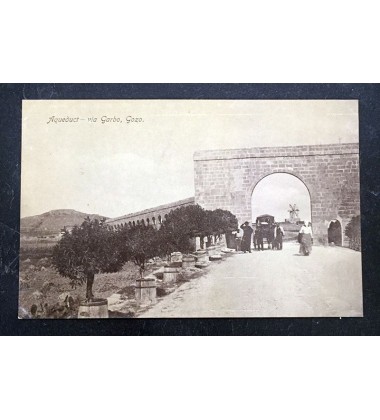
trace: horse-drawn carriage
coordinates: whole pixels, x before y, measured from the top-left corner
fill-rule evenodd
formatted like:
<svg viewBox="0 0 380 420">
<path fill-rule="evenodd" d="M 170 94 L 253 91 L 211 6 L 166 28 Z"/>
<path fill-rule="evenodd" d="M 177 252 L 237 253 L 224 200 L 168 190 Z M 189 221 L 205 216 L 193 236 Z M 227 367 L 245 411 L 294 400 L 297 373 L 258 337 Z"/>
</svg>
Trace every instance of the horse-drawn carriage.
<svg viewBox="0 0 380 420">
<path fill-rule="evenodd" d="M 255 249 L 259 246 L 259 237 L 261 236 L 262 238 L 267 240 L 268 248 L 269 249 L 273 247 L 274 237 L 275 221 L 275 217 L 267 214 L 256 217 L 256 227 L 253 240 Z"/>
</svg>

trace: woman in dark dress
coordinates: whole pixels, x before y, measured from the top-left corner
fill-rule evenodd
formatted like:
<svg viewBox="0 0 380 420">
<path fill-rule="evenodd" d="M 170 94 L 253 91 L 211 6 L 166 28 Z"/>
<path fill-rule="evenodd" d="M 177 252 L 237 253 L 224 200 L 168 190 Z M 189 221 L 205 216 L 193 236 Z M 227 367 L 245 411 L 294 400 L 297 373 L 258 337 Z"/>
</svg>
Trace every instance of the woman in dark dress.
<svg viewBox="0 0 380 420">
<path fill-rule="evenodd" d="M 245 223 L 240 226 L 240 227 L 243 231 L 243 235 L 241 245 L 241 251 L 251 253 L 251 239 L 253 231 L 252 227 L 249 226 L 249 222 L 247 220 Z"/>
</svg>

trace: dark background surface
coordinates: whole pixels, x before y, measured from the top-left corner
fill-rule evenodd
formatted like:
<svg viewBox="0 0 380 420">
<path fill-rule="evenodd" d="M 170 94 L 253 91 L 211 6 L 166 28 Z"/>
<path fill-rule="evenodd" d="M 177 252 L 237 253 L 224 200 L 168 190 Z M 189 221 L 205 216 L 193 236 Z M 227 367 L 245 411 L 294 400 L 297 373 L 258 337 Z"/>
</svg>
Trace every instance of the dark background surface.
<svg viewBox="0 0 380 420">
<path fill-rule="evenodd" d="M 0 241 L 1 248 L 0 287 L 0 335 L 6 335 L 378 335 L 380 331 L 380 174 L 380 84 L 374 84 L 1 84 L 0 89 Z M 144 319 L 70 320 L 21 320 L 17 319 L 18 307 L 18 270 L 21 149 L 21 121 L 22 99 L 228 99 L 359 99 L 359 114 L 362 244 L 364 311 L 364 318 L 304 318 L 240 319 L 236 318 L 212 319 Z"/>
</svg>

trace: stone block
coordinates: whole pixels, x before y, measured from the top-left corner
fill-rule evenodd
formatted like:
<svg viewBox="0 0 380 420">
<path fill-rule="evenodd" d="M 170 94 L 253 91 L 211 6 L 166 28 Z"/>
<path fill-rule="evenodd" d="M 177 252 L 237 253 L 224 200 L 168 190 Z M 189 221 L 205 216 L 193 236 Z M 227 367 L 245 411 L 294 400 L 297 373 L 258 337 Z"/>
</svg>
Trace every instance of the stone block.
<svg viewBox="0 0 380 420">
<path fill-rule="evenodd" d="M 156 302 L 156 277 L 152 275 L 142 278 L 136 280 L 135 292 L 135 296 L 136 300 L 140 303 L 148 303 L 148 304 Z"/>
</svg>

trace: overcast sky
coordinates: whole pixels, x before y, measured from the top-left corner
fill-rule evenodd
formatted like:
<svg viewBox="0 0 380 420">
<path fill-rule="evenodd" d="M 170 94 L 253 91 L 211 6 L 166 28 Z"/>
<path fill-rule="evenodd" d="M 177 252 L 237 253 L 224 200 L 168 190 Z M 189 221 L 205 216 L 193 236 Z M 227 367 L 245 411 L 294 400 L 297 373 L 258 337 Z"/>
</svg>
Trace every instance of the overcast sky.
<svg viewBox="0 0 380 420">
<path fill-rule="evenodd" d="M 295 176 L 288 174 L 281 173 L 270 175 L 261 180 L 256 186 L 252 195 L 252 221 L 255 222 L 257 216 L 264 214 L 269 214 L 274 216 L 276 221 L 280 222 L 290 217 L 289 212 L 290 208 L 289 204 L 296 205 L 299 211 L 299 218 L 302 220 L 311 220 L 311 214 L 310 195 L 305 185 Z"/>
<path fill-rule="evenodd" d="M 113 217 L 193 196 L 194 190 L 193 155 L 195 150 L 270 146 L 358 142 L 358 101 L 246 101 L 178 100 L 56 101 L 23 101 L 22 154 L 22 184 L 21 217 L 39 214 L 53 209 L 71 209 Z M 78 122 L 47 123 L 52 116 L 78 118 Z M 122 122 L 101 124 L 102 116 L 118 117 Z M 143 119 L 138 123 L 126 123 L 127 116 Z M 292 190 L 296 186 L 284 183 L 296 195 L 302 190 Z M 99 118 L 96 123 L 87 122 L 89 117 Z M 281 217 L 287 217 L 286 210 Z"/>
</svg>

